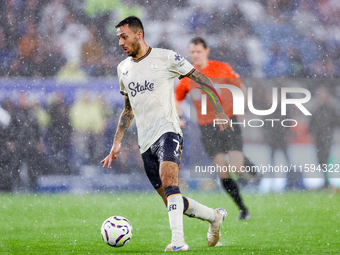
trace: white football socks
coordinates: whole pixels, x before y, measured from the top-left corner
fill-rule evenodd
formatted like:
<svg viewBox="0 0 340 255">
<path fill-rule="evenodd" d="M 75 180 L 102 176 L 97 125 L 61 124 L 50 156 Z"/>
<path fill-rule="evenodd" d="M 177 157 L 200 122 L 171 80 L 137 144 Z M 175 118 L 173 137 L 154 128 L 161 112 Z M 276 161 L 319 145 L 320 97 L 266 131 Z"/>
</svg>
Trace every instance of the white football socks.
<svg viewBox="0 0 340 255">
<path fill-rule="evenodd" d="M 215 220 L 215 210 L 199 203 L 196 201 L 190 198 L 186 197 L 187 198 L 189 203 L 189 207 L 185 213 L 186 215 L 190 217 L 194 217 L 203 220 L 207 220 L 205 221 L 211 222 Z"/>
<path fill-rule="evenodd" d="M 186 197 L 182 197 L 180 190 L 178 186 L 170 186 L 166 188 L 165 187 L 164 192 L 167 198 L 167 205 L 170 227 L 172 234 L 172 242 L 179 240 L 184 240 L 183 227 L 183 217 L 184 205 L 185 205 L 186 210 L 184 213 L 185 214 L 190 217 L 193 217 L 210 222 L 215 221 L 215 210 L 199 203 L 191 198 Z"/>
<path fill-rule="evenodd" d="M 174 195 L 170 195 L 167 199 L 168 209 L 169 220 L 170 224 L 170 228 L 172 232 L 172 240 L 175 240 L 179 238 L 184 238 L 183 229 L 183 202 L 182 195 L 180 194 L 172 194 Z"/>
</svg>

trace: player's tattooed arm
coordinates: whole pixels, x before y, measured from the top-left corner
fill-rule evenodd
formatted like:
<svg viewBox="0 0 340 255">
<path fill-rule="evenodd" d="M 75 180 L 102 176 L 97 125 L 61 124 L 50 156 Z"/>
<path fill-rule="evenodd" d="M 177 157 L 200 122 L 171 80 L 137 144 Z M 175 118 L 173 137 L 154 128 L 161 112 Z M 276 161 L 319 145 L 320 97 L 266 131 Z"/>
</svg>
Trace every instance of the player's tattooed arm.
<svg viewBox="0 0 340 255">
<path fill-rule="evenodd" d="M 121 147 L 121 142 L 123 138 L 125 133 L 130 125 L 134 117 L 134 116 L 130 102 L 127 94 L 123 94 L 125 95 L 125 105 L 124 109 L 121 114 L 118 125 L 111 150 L 108 156 L 100 162 L 103 163 L 103 168 L 108 167 L 109 170 L 114 159 L 115 162 L 116 161 Z"/>
<path fill-rule="evenodd" d="M 210 93 L 210 95 L 214 98 L 212 103 L 217 119 L 225 120 L 226 121 L 219 124 L 218 125 L 221 131 L 222 131 L 226 130 L 229 126 L 232 131 L 234 130 L 231 124 L 230 125 L 230 120 L 228 116 L 225 114 L 222 106 L 213 84 L 213 82 L 205 75 L 199 71 L 197 70 L 193 70 L 195 71 L 191 74 L 187 76 L 198 83 L 199 83 L 202 89 Z"/>
<path fill-rule="evenodd" d="M 134 113 L 133 113 L 129 98 L 128 99 L 128 95 L 125 94 L 125 105 L 124 109 L 121 114 L 114 140 L 120 142 L 123 138 L 125 133 L 129 127 L 134 117 Z"/>
<path fill-rule="evenodd" d="M 221 113 L 224 113 L 224 111 L 219 99 L 215 92 L 212 89 L 211 91 L 211 87 L 214 88 L 214 85 L 212 81 L 205 75 L 199 71 L 197 70 L 196 69 L 193 73 L 188 76 L 191 79 L 195 81 L 200 84 L 202 89 L 209 91 L 213 97 L 216 103 L 216 105 L 213 101 L 212 104 L 214 108 L 215 114 L 217 115 Z"/>
</svg>

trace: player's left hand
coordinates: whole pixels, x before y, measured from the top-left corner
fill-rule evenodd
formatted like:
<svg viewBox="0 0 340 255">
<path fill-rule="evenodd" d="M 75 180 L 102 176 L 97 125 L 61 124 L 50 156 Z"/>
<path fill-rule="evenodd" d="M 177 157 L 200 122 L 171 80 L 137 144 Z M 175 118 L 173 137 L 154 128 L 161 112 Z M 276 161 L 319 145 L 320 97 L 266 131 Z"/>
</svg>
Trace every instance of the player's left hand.
<svg viewBox="0 0 340 255">
<path fill-rule="evenodd" d="M 234 130 L 230 123 L 231 123 L 229 117 L 223 112 L 220 113 L 216 115 L 217 119 L 219 119 L 226 120 L 225 123 L 218 124 L 219 127 L 221 132 L 225 130 L 226 130 L 229 126 L 231 130 L 234 131 Z"/>
</svg>

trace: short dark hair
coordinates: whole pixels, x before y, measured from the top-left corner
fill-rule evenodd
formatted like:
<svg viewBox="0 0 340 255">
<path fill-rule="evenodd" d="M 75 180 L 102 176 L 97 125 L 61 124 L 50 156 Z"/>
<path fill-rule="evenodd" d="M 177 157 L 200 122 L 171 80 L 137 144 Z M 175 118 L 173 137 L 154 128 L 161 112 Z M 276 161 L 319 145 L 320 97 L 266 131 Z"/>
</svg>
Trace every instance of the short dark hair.
<svg viewBox="0 0 340 255">
<path fill-rule="evenodd" d="M 141 21 L 138 17 L 134 16 L 129 16 L 118 23 L 115 27 L 116 28 L 118 28 L 125 25 L 129 25 L 129 28 L 135 33 L 136 33 L 141 29 L 143 33 L 143 37 L 144 35 L 144 30 L 143 25 Z"/>
<path fill-rule="evenodd" d="M 202 45 L 205 49 L 207 48 L 207 44 L 206 44 L 205 40 L 200 37 L 196 37 L 192 39 L 191 39 L 190 43 L 195 44 L 195 45 L 202 44 Z"/>
</svg>

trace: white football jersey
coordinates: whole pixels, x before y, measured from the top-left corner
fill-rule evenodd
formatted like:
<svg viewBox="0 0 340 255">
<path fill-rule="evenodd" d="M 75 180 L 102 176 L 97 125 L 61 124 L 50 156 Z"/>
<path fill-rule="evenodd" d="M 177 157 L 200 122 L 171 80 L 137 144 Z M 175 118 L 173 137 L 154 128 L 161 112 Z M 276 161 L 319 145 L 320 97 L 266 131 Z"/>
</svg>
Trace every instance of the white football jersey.
<svg viewBox="0 0 340 255">
<path fill-rule="evenodd" d="M 148 52 L 142 57 L 137 60 L 133 60 L 131 56 L 122 61 L 118 66 L 118 75 L 121 92 L 128 95 L 136 121 L 138 133 L 138 141 L 141 154 L 145 151 L 166 132 L 173 132 L 182 135 L 179 123 L 179 120 L 175 106 L 174 93 L 174 78 L 189 75 L 196 69 L 184 58 L 174 51 L 156 48 L 149 48 Z"/>
</svg>

